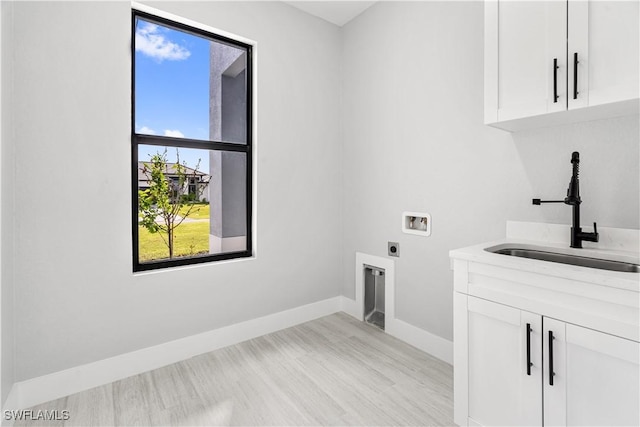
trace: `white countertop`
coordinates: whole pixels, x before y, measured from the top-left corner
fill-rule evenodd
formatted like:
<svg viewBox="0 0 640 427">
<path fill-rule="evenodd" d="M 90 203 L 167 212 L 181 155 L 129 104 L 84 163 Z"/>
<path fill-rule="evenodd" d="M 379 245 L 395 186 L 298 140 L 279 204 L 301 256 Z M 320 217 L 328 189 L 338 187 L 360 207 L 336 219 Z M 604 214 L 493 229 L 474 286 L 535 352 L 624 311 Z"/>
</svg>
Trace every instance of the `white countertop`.
<svg viewBox="0 0 640 427">
<path fill-rule="evenodd" d="M 548 276 L 553 276 L 632 291 L 640 293 L 640 273 L 610 271 L 592 268 L 493 253 L 484 249 L 503 244 L 511 244 L 515 247 L 523 245 L 534 245 L 536 249 L 568 254 L 640 264 L 640 254 L 637 249 L 637 244 L 639 231 L 607 228 L 598 229 L 602 239 L 600 245 L 592 244 L 590 248 L 574 249 L 569 247 L 569 226 L 550 224 L 510 222 L 507 227 L 507 238 L 475 245 L 450 251 L 450 258 L 493 265 L 511 269 L 531 272 Z"/>
</svg>

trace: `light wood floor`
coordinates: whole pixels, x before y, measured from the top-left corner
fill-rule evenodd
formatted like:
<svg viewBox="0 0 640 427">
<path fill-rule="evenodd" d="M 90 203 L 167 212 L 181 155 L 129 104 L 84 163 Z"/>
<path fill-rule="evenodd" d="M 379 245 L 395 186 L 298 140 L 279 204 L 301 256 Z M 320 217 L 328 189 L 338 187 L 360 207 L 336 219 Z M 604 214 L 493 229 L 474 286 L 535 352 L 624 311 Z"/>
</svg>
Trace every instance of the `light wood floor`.
<svg viewBox="0 0 640 427">
<path fill-rule="evenodd" d="M 15 426 L 52 425 L 97 426 L 166 425 L 452 425 L 452 367 L 384 333 L 345 314 L 338 313 L 165 367 L 37 406 L 34 410 L 69 410 L 70 420 L 63 422 L 16 422 Z"/>
</svg>

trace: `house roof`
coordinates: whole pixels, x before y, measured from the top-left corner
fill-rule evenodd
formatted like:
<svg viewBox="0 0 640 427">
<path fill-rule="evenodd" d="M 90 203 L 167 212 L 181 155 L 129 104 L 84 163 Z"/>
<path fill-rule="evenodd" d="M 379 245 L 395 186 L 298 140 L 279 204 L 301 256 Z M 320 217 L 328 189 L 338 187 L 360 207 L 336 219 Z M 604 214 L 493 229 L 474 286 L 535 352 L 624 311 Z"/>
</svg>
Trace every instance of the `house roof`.
<svg viewBox="0 0 640 427">
<path fill-rule="evenodd" d="M 149 188 L 149 178 L 144 172 L 144 167 L 152 162 L 138 161 L 138 188 Z M 207 174 L 193 169 L 185 166 L 185 173 L 188 175 L 195 175 L 201 178 L 200 182 L 206 183 L 210 180 L 202 178 L 209 177 L 211 176 Z M 165 175 L 168 177 L 177 176 L 176 169 L 176 163 L 167 163 Z"/>
<path fill-rule="evenodd" d="M 151 164 L 151 162 L 138 161 L 138 181 L 147 181 L 149 180 L 147 176 L 144 171 L 145 167 L 146 166 Z M 170 177 L 173 176 L 177 176 L 176 167 L 176 163 L 167 163 L 166 168 L 165 175 Z M 185 173 L 188 175 L 195 175 L 201 177 L 205 177 L 210 176 L 203 172 L 195 170 L 195 169 L 185 166 Z"/>
</svg>

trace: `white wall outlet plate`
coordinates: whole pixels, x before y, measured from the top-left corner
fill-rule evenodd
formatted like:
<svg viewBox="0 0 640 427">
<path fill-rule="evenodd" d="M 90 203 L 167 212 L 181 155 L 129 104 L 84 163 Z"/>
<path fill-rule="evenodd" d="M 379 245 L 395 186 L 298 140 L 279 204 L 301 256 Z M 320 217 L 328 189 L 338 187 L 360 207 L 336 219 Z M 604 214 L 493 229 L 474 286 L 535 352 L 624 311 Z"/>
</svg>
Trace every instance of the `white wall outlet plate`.
<svg viewBox="0 0 640 427">
<path fill-rule="evenodd" d="M 402 212 L 402 232 L 409 234 L 419 235 L 424 236 L 431 236 L 431 216 L 429 213 L 415 212 Z"/>
</svg>

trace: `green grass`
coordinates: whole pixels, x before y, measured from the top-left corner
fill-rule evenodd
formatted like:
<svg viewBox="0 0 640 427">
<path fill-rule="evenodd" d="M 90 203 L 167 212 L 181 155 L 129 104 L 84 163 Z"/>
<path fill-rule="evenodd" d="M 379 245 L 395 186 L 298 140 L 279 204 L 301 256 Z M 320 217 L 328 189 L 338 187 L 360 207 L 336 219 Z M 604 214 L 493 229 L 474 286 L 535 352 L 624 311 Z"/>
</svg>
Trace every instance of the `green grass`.
<svg viewBox="0 0 640 427">
<path fill-rule="evenodd" d="M 209 219 L 210 215 L 210 207 L 208 203 L 206 204 L 202 203 L 198 203 L 193 206 L 188 218 L 193 219 Z M 185 204 L 180 210 L 180 215 L 183 216 L 188 210 L 190 206 Z"/>
<path fill-rule="evenodd" d="M 175 229 L 174 246 L 174 257 L 185 256 L 192 256 L 200 254 L 205 254 L 209 252 L 209 221 L 200 221 L 198 222 L 185 222 Z M 159 233 L 152 234 L 145 227 L 139 227 L 139 261 L 142 262 L 160 259 L 167 259 L 169 255 L 168 248 Z M 208 219 L 208 205 L 206 205 L 207 217 Z M 166 240 L 166 234 L 164 236 Z"/>
</svg>

